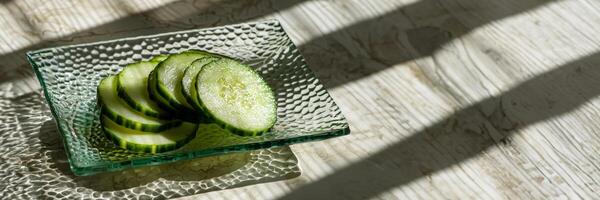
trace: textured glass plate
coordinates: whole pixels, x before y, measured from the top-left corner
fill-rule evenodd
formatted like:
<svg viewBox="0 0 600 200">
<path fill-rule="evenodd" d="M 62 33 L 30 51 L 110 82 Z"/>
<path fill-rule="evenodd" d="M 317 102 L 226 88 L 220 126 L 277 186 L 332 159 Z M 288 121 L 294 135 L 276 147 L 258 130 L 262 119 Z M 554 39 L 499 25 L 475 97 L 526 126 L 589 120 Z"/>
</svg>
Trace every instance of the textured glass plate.
<svg viewBox="0 0 600 200">
<path fill-rule="evenodd" d="M 350 133 L 345 119 L 336 104 L 308 67 L 300 53 L 276 20 L 269 20 L 260 22 L 250 23 L 129 38 L 85 44 L 65 46 L 28 52 L 27 56 L 44 90 L 45 96 L 64 141 L 71 169 L 77 175 L 91 175 L 99 172 L 120 170 L 125 168 L 158 164 L 232 152 L 240 152 L 329 138 Z M 272 131 L 256 137 L 242 137 L 231 135 L 224 136 L 214 125 L 202 125 L 205 131 L 190 143 L 178 150 L 157 154 L 137 153 L 118 148 L 103 135 L 99 121 L 99 111 L 96 105 L 96 87 L 102 78 L 116 74 L 127 64 L 149 59 L 160 54 L 172 54 L 191 49 L 199 49 L 221 54 L 239 59 L 253 67 L 268 83 L 276 93 L 278 119 Z"/>
</svg>

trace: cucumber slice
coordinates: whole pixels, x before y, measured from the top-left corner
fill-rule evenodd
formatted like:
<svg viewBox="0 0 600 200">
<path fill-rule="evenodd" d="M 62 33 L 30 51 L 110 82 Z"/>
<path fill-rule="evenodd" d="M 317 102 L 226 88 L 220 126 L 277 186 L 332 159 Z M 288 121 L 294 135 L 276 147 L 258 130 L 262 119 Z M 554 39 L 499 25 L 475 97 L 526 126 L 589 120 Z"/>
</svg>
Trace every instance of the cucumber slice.
<svg viewBox="0 0 600 200">
<path fill-rule="evenodd" d="M 241 135 L 257 135 L 270 129 L 274 124 L 276 120 L 276 103 L 274 95 L 267 83 L 251 68 L 232 59 L 222 59 L 212 62 L 204 66 L 196 78 L 197 99 L 206 115 L 225 128 L 230 130 L 234 133 Z"/>
<path fill-rule="evenodd" d="M 158 63 L 159 62 L 139 62 L 137 63 L 131 64 L 124 68 L 117 76 L 117 87 L 118 95 L 130 106 L 136 110 L 148 116 L 166 119 L 169 119 L 169 112 L 166 111 L 158 106 L 155 101 L 151 100 L 148 93 L 147 87 L 148 76 Z"/>
<path fill-rule="evenodd" d="M 213 54 L 201 51 L 187 51 L 182 53 L 171 55 L 157 66 L 154 71 L 156 78 L 153 83 L 157 93 L 165 99 L 163 100 L 167 100 L 170 106 L 178 110 L 189 112 L 193 111 L 193 108 L 183 95 L 181 87 L 181 80 L 185 70 L 194 60 L 205 57 L 211 56 Z"/>
<path fill-rule="evenodd" d="M 161 62 L 168 58 L 168 55 L 158 55 L 154 57 L 150 60 L 148 61 L 153 62 Z"/>
<path fill-rule="evenodd" d="M 174 120 L 163 120 L 143 115 L 127 105 L 117 94 L 117 80 L 116 76 L 109 76 L 101 81 L 98 87 L 98 100 L 101 107 L 102 113 L 118 124 L 131 129 L 150 132 L 158 132 L 179 125 L 182 121 Z"/>
<path fill-rule="evenodd" d="M 177 126 L 167 130 L 157 133 L 150 133 L 128 129 L 119 125 L 106 116 L 102 116 L 101 121 L 106 134 L 116 145 L 122 148 L 138 152 L 159 153 L 176 149 L 184 145 L 190 141 L 195 137 L 197 126 L 196 124 L 184 122 Z"/>
<path fill-rule="evenodd" d="M 177 109 L 172 107 L 169 102 L 169 101 L 165 99 L 160 95 L 156 86 L 157 85 L 156 80 L 156 74 L 154 69 L 148 76 L 147 85 L 147 90 L 149 94 L 150 99 L 154 101 L 158 104 L 158 106 L 165 110 L 169 111 L 169 113 L 176 113 Z"/>
<path fill-rule="evenodd" d="M 201 110 L 200 106 L 197 100 L 197 95 L 195 86 L 195 82 L 197 74 L 199 73 L 203 66 L 211 62 L 218 60 L 220 58 L 214 57 L 206 57 L 195 60 L 190 65 L 185 71 L 181 82 L 184 96 L 186 97 L 187 101 L 191 103 L 194 108 L 199 111 Z"/>
<path fill-rule="evenodd" d="M 176 117 L 179 119 L 190 122 L 198 123 L 206 119 L 206 116 L 202 113 L 198 113 L 193 110 L 184 107 L 180 107 L 176 108 L 171 104 L 169 100 L 165 99 L 158 91 L 156 87 L 156 75 L 155 70 L 150 73 L 148 80 L 148 86 L 147 90 L 149 93 L 150 99 L 154 101 L 163 109 L 168 111 L 171 115 Z"/>
</svg>

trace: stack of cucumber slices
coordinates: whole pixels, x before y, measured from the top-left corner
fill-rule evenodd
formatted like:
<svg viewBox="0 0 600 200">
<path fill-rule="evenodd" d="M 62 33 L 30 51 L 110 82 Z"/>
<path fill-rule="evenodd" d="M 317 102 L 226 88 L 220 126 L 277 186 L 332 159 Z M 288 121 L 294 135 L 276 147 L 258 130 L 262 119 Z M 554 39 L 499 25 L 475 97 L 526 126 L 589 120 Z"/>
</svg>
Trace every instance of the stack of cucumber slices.
<svg viewBox="0 0 600 200">
<path fill-rule="evenodd" d="M 177 149 L 195 138 L 199 123 L 216 123 L 226 130 L 242 136 L 256 136 L 270 129 L 276 121 L 276 103 L 272 90 L 262 78 L 253 69 L 235 60 L 207 52 L 194 50 L 171 55 L 160 55 L 148 61 L 143 61 L 128 65 L 119 74 L 103 78 L 98 87 L 98 99 L 102 114 L 101 122 L 106 135 L 119 147 L 138 152 L 158 153 Z"/>
</svg>

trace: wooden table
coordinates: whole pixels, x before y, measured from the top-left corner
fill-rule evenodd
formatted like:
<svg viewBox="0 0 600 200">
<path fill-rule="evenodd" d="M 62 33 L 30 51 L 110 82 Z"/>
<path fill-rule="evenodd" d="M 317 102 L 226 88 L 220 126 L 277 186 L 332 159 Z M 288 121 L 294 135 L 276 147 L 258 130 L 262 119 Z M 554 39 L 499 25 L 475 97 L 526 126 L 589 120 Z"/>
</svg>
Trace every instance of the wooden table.
<svg viewBox="0 0 600 200">
<path fill-rule="evenodd" d="M 600 126 L 597 122 L 600 118 L 600 30 L 600 1 L 590 0 L 331 0 L 324 1 L 279 0 L 220 1 L 214 0 L 184 1 L 64 1 L 2 0 L 0 6 L 0 97 L 11 97 L 38 91 L 40 87 L 24 57 L 25 51 L 44 47 L 236 23 L 266 18 L 277 18 L 301 50 L 308 63 L 325 85 L 346 116 L 352 131 L 351 135 L 324 141 L 293 145 L 292 149 L 300 161 L 302 175 L 297 178 L 206 193 L 182 198 L 241 199 L 329 199 L 563 199 L 600 199 Z M 9 110 L 0 110 L 0 117 L 5 116 Z"/>
</svg>

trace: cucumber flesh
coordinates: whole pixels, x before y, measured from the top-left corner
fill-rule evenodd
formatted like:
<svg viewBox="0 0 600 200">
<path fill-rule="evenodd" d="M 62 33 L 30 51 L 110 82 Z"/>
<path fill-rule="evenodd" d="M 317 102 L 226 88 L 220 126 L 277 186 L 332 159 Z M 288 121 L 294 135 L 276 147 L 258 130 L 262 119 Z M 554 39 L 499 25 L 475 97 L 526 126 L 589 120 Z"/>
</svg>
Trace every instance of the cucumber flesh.
<svg viewBox="0 0 600 200">
<path fill-rule="evenodd" d="M 122 148 L 137 152 L 156 153 L 164 152 L 176 149 L 184 145 L 193 139 L 196 133 L 197 125 L 192 123 L 184 122 L 177 126 L 158 133 L 151 133 L 128 129 L 117 124 L 106 116 L 102 116 L 101 121 L 106 134 L 116 145 Z"/>
<path fill-rule="evenodd" d="M 117 93 L 117 80 L 116 76 L 111 76 L 102 80 L 98 88 L 98 100 L 102 110 L 102 113 L 118 124 L 131 129 L 150 132 L 158 132 L 179 125 L 182 121 L 174 120 L 163 120 L 143 115 L 143 114 L 136 111 L 132 108 L 119 97 Z"/>
<path fill-rule="evenodd" d="M 211 62 L 218 60 L 220 58 L 214 57 L 206 57 L 195 60 L 190 65 L 185 71 L 181 82 L 184 96 L 186 97 L 187 101 L 191 103 L 194 108 L 199 111 L 201 110 L 200 106 L 197 100 L 197 95 L 195 86 L 195 82 L 197 74 L 199 73 L 203 66 Z"/>
<path fill-rule="evenodd" d="M 205 57 L 211 56 L 211 54 L 203 51 L 187 51 L 182 53 L 171 55 L 157 66 L 154 71 L 156 79 L 154 83 L 158 94 L 168 101 L 170 106 L 178 110 L 182 110 L 193 111 L 193 108 L 183 95 L 181 86 L 181 80 L 185 70 L 194 60 Z"/>
<path fill-rule="evenodd" d="M 166 111 L 158 106 L 155 101 L 151 100 L 149 96 L 147 82 L 148 76 L 158 63 L 156 62 L 139 62 L 137 63 L 131 64 L 124 68 L 117 76 L 117 90 L 120 97 L 130 106 L 136 110 L 148 116 L 167 119 L 169 118 L 169 112 Z"/>
<path fill-rule="evenodd" d="M 218 124 L 234 133 L 242 135 L 256 135 L 266 131 L 272 127 L 276 120 L 276 103 L 273 92 L 266 82 L 253 70 L 249 67 L 234 60 L 228 59 L 220 59 L 203 66 L 196 79 L 197 98 L 203 111 Z"/>
</svg>

